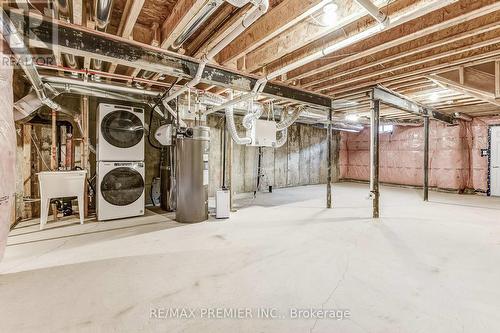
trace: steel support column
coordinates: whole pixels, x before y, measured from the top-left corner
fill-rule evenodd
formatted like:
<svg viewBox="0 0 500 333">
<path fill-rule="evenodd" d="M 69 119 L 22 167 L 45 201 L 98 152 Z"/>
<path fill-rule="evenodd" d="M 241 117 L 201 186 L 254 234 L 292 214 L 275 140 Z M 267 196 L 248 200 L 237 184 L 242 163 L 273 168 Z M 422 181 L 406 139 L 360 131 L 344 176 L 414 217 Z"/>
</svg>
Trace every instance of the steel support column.
<svg viewBox="0 0 500 333">
<path fill-rule="evenodd" d="M 380 195 L 379 190 L 379 126 L 380 122 L 379 118 L 380 112 L 380 100 L 372 100 L 371 115 L 370 157 L 370 190 L 373 206 L 373 218 L 379 218 L 379 199 Z"/>
<path fill-rule="evenodd" d="M 430 118 L 428 117 L 424 117 L 424 181 L 423 188 L 424 194 L 424 201 L 428 201 L 429 193 L 429 148 Z"/>
<path fill-rule="evenodd" d="M 332 124 L 333 112 L 332 108 L 330 108 L 328 116 L 327 138 L 328 150 L 327 148 L 328 153 L 327 162 L 328 160 L 327 169 L 327 208 L 332 208 L 332 190 L 331 186 L 332 180 Z"/>
</svg>

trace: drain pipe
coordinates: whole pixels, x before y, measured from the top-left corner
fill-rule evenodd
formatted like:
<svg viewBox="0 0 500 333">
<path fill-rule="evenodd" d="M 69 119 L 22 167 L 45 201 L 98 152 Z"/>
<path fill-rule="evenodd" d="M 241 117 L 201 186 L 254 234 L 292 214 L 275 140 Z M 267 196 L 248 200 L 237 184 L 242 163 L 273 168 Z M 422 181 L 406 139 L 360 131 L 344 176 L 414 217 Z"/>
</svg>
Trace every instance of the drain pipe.
<svg viewBox="0 0 500 333">
<path fill-rule="evenodd" d="M 0 8 L 1 12 L 0 19 L 0 25 L 2 34 L 5 40 L 11 49 L 16 59 L 28 78 L 41 102 L 50 108 L 56 111 L 58 111 L 62 108 L 50 98 L 48 96 L 45 87 L 33 62 L 28 49 L 25 44 L 23 39 L 6 13 L 3 8 Z"/>
<path fill-rule="evenodd" d="M 202 60 L 198 67 L 197 73 L 194 78 L 180 89 L 168 96 L 165 100 L 166 103 L 176 98 L 195 86 L 200 82 L 205 68 L 209 61 L 239 35 L 265 13 L 267 12 L 269 5 L 269 0 L 257 0 L 253 2 L 254 8 L 249 12 L 240 20 L 240 24 L 229 33 L 228 33 L 224 39 L 219 42 L 216 46 L 202 56 Z M 248 1 L 243 1 L 242 4 L 248 3 Z"/>
<path fill-rule="evenodd" d="M 372 17 L 380 23 L 386 24 L 387 25 L 389 23 L 388 16 L 379 10 L 379 8 L 370 1 L 372 0 L 355 0 L 358 4 L 362 6 Z"/>
</svg>

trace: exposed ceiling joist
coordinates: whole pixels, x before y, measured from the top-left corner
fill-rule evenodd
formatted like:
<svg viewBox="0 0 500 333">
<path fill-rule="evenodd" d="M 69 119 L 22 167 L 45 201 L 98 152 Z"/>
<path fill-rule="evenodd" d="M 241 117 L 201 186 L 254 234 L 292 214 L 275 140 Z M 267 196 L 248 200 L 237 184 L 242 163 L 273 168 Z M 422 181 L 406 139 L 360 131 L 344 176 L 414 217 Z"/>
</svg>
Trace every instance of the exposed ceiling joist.
<svg viewBox="0 0 500 333">
<path fill-rule="evenodd" d="M 464 95 L 469 96 L 494 105 L 500 106 L 500 101 L 497 101 L 491 94 L 464 84 L 455 81 L 444 77 L 439 75 L 434 74 L 427 77 L 431 80 L 435 82 L 444 88 L 458 92 Z"/>
<path fill-rule="evenodd" d="M 495 98 L 499 99 L 500 97 L 500 60 L 496 60 L 495 63 Z"/>
<path fill-rule="evenodd" d="M 500 45 L 494 45 L 483 48 L 479 48 L 469 52 L 465 58 L 459 55 L 453 57 L 449 59 L 440 59 L 408 69 L 400 73 L 392 73 L 360 83 L 355 85 L 349 84 L 341 87 L 333 88 L 329 91 L 324 92 L 327 94 L 340 94 L 369 87 L 378 84 L 384 84 L 384 85 L 401 83 L 416 79 L 425 78 L 425 75 L 429 75 L 433 73 L 441 73 L 455 69 L 462 65 L 474 63 L 482 63 L 489 62 L 500 55 Z"/>
<path fill-rule="evenodd" d="M 386 32 L 383 32 L 376 37 L 359 43 L 337 53 L 342 58 L 336 59 L 331 57 L 313 62 L 288 73 L 288 77 L 287 82 L 312 76 L 321 72 L 335 69 L 339 67 L 364 58 L 369 57 L 381 52 L 429 35 L 437 32 L 500 10 L 500 2 L 492 0 L 478 1 L 463 3 L 458 3 L 447 6 L 445 10 L 438 10 L 431 13 L 427 12 L 425 16 L 420 19 L 403 24 Z M 296 58 L 302 57 L 314 51 L 318 46 L 312 44 L 302 49 L 300 53 L 296 52 L 289 61 L 293 61 Z M 338 38 L 345 38 L 341 36 L 328 42 L 333 43 L 338 42 Z M 327 72 L 324 76 L 328 77 Z M 335 52 L 332 56 L 336 56 Z M 351 51 L 353 54 L 349 55 Z"/>
<path fill-rule="evenodd" d="M 350 84 L 382 75 L 391 73 L 434 61 L 441 59 L 450 58 L 457 55 L 460 60 L 463 54 L 471 51 L 500 43 L 500 36 L 492 39 L 481 40 L 475 44 L 472 38 L 462 41 L 465 42 L 473 42 L 473 45 L 466 45 L 458 48 L 454 45 L 447 45 L 435 51 L 445 50 L 444 52 L 433 54 L 432 53 L 428 56 L 416 55 L 402 59 L 395 65 L 383 66 L 384 68 L 363 74 L 353 75 L 344 80 L 334 79 L 326 81 L 311 88 L 315 90 L 323 91 L 332 89 L 343 85 Z M 485 38 L 490 38 L 497 35 L 500 28 L 490 34 L 486 34 Z"/>
<path fill-rule="evenodd" d="M 457 28 L 452 29 L 448 32 L 440 32 L 436 35 L 432 34 L 411 42 L 404 43 L 384 52 L 378 52 L 368 57 L 361 57 L 357 59 L 348 56 L 353 61 L 346 66 L 341 66 L 346 63 L 345 58 L 339 61 L 331 68 L 316 75 L 305 78 L 301 80 L 301 87 L 310 87 L 337 78 L 349 75 L 375 67 L 386 67 L 384 64 L 404 58 L 452 43 L 469 38 L 476 35 L 499 29 L 498 22 L 500 19 L 500 13 L 491 17 L 491 23 L 474 28 L 467 25 L 460 26 L 460 32 L 456 33 Z M 448 33 L 449 37 L 442 37 L 447 35 Z M 485 22 L 482 19 L 481 23 Z"/>
<path fill-rule="evenodd" d="M 325 4 L 331 2 L 331 0 L 284 0 L 277 6 L 270 11 L 263 17 L 256 22 L 224 49 L 220 53 L 217 58 L 217 61 L 222 64 L 227 64 L 232 61 L 237 59 L 260 46 L 314 13 L 323 8 Z"/>
<path fill-rule="evenodd" d="M 128 38 L 132 35 L 133 29 L 136 23 L 143 6 L 144 6 L 145 0 L 127 0 L 124 12 L 121 19 L 118 29 L 118 35 Z"/>
<path fill-rule="evenodd" d="M 204 0 L 179 0 L 176 4 L 172 12 L 165 22 L 162 25 L 161 30 L 161 34 L 163 39 L 161 43 L 161 48 L 167 49 L 171 47 L 174 42 L 178 37 L 181 33 L 187 26 L 190 21 L 200 10 L 205 5 L 206 1 Z"/>
<path fill-rule="evenodd" d="M 365 16 L 368 21 L 373 22 L 374 20 L 353 0 L 337 0 L 338 10 L 337 16 L 339 17 L 335 24 L 326 26 L 318 23 L 318 19 L 308 18 L 303 20 L 246 55 L 246 67 L 249 72 L 253 72 L 262 67 L 271 72 L 282 66 L 286 63 L 290 63 L 305 57 L 305 55 L 293 59 L 293 61 L 288 61 L 290 54 L 311 43 L 318 40 L 331 33 L 336 32 L 335 35 L 344 36 L 344 31 L 339 29 Z M 377 0 L 377 4 L 381 5 L 385 1 Z M 277 61 L 278 65 L 270 64 Z M 280 61 L 284 58 L 288 60 L 286 61 Z M 315 51 L 319 51 L 321 49 L 315 49 Z M 316 52 L 312 52 L 309 55 Z"/>
</svg>

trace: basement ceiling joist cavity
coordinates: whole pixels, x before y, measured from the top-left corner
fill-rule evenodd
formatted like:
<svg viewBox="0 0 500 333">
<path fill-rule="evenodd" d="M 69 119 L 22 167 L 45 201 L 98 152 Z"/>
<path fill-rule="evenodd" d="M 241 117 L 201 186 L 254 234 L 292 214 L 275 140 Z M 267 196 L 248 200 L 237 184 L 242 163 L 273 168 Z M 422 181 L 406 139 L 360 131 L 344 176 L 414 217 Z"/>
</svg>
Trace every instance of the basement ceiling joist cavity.
<svg viewBox="0 0 500 333">
<path fill-rule="evenodd" d="M 189 79 L 195 76 L 199 63 L 194 59 L 164 50 L 108 34 L 82 28 L 59 21 L 55 22 L 47 20 L 36 14 L 25 15 L 14 10 L 7 11 L 14 24 L 20 31 L 30 47 L 53 49 L 57 47 L 60 51 L 78 56 L 89 57 L 100 60 L 150 71 L 159 72 L 178 77 Z M 242 91 L 251 91 L 259 78 L 209 64 L 203 73 L 202 82 L 209 84 Z M 324 108 L 331 108 L 332 104 L 331 97 L 275 83 L 268 83 L 262 94 L 309 105 Z"/>
</svg>

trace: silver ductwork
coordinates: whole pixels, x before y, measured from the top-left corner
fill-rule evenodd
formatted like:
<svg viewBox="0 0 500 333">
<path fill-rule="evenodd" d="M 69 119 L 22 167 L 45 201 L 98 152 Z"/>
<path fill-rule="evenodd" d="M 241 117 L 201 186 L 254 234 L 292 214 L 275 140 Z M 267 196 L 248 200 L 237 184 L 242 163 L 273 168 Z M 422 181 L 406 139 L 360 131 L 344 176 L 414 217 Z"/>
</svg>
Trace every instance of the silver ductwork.
<svg viewBox="0 0 500 333">
<path fill-rule="evenodd" d="M 266 13 L 269 7 L 269 0 L 245 0 L 240 3 L 252 3 L 253 7 L 244 17 L 239 20 L 239 24 L 237 25 L 228 32 L 223 39 L 210 50 L 202 56 L 202 59 L 198 66 L 197 72 L 194 78 L 183 86 L 183 87 L 167 97 L 164 101 L 168 102 L 181 95 L 197 85 L 201 81 L 204 70 L 207 64 L 225 47 L 259 18 Z"/>
<path fill-rule="evenodd" d="M 296 121 L 297 121 L 301 114 L 304 109 L 305 108 L 301 106 L 296 108 L 294 112 L 289 116 L 287 117 L 285 116 L 285 112 L 283 112 L 283 117 L 280 122 L 278 122 L 276 126 L 278 131 L 285 129 L 289 127 Z"/>
<path fill-rule="evenodd" d="M 283 146 L 287 141 L 288 129 L 286 128 L 279 132 L 280 134 L 280 136 L 275 145 L 274 148 L 279 148 Z"/>
<path fill-rule="evenodd" d="M 96 29 L 100 31 L 105 31 L 110 21 L 111 11 L 113 4 L 113 0 L 94 0 L 94 16 L 96 25 Z"/>
<path fill-rule="evenodd" d="M 0 24 L 1 32 L 5 40 L 11 49 L 19 65 L 25 73 L 28 80 L 30 81 L 37 96 L 43 104 L 56 111 L 60 110 L 60 106 L 51 99 L 48 95 L 49 94 L 40 77 L 27 46 L 25 45 L 23 37 L 21 36 L 3 8 L 0 8 L 1 12 L 0 19 Z"/>
<path fill-rule="evenodd" d="M 63 21 L 70 22 L 71 14 L 71 3 L 67 0 L 49 0 L 49 3 L 51 3 L 53 8 L 53 17 Z M 63 54 L 65 61 L 67 66 L 74 69 L 78 67 L 78 65 L 75 56 L 72 54 L 67 54 Z"/>
<path fill-rule="evenodd" d="M 227 128 L 231 136 L 231 137 L 236 144 L 242 145 L 251 144 L 252 140 L 250 137 L 240 137 L 237 131 L 237 130 L 234 118 L 234 105 L 233 107 L 232 105 L 227 108 L 225 113 L 226 117 Z M 231 100 L 232 96 L 232 91 L 230 91 L 229 93 L 229 97 Z"/>
<path fill-rule="evenodd" d="M 193 35 L 195 31 L 201 27 L 208 19 L 222 4 L 225 0 L 209 0 L 193 18 L 189 22 L 186 28 L 180 34 L 177 38 L 172 44 L 172 49 L 176 50 L 180 48 L 184 43 L 188 39 Z"/>
<path fill-rule="evenodd" d="M 101 31 L 105 31 L 110 21 L 111 11 L 113 4 L 113 0 L 94 0 L 94 17 L 97 30 Z M 92 59 L 92 68 L 99 71 L 102 71 L 103 67 L 102 61 L 97 59 Z M 93 80 L 100 81 L 100 76 L 95 75 Z"/>
</svg>

